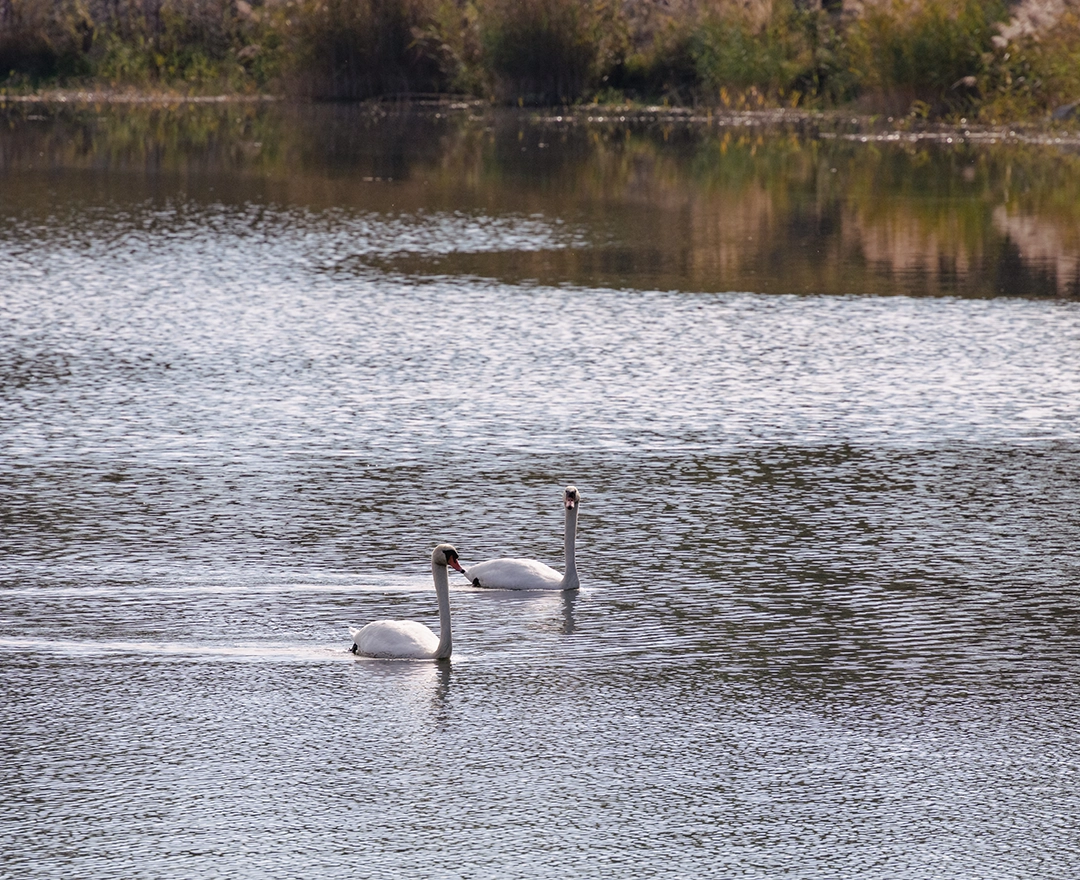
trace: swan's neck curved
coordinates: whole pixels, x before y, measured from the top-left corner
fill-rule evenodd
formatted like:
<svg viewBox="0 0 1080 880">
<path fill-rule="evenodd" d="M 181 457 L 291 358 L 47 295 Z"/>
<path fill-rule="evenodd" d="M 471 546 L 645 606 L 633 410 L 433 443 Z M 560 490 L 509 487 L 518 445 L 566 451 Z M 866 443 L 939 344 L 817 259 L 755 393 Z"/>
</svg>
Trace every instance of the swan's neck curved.
<svg viewBox="0 0 1080 880">
<path fill-rule="evenodd" d="M 576 530 L 578 508 L 575 504 L 574 508 L 567 508 L 565 518 L 565 564 L 563 582 L 563 589 L 577 589 L 579 585 L 579 580 L 576 568 L 575 554 Z"/>
<path fill-rule="evenodd" d="M 452 641 L 450 613 L 448 568 L 444 565 L 433 564 L 432 568 L 438 602 L 440 626 L 439 642 L 434 655 L 434 659 L 441 659 L 450 657 L 452 649 Z"/>
</svg>

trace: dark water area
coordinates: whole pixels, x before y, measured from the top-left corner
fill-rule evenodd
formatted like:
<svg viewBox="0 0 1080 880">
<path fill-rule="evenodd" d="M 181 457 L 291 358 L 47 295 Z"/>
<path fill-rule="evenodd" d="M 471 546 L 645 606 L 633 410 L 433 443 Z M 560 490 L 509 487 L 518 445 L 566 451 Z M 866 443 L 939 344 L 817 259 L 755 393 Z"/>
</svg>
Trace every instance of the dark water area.
<svg viewBox="0 0 1080 880">
<path fill-rule="evenodd" d="M 1028 135 L 1005 129 L 894 130 L 863 121 L 744 116 L 710 118 L 579 111 L 568 115 L 485 111 L 465 107 L 407 113 L 351 106 L 122 108 L 70 111 L 26 105 L 8 109 L 0 156 L 8 211 L 17 205 L 41 222 L 80 203 L 112 208 L 180 197 L 243 206 L 283 204 L 312 211 L 347 210 L 393 215 L 406 227 L 425 213 L 464 213 L 481 223 L 467 238 L 435 251 L 405 235 L 392 242 L 364 241 L 340 268 L 373 268 L 416 276 L 467 274 L 511 283 L 584 284 L 618 288 L 782 293 L 1080 297 L 1080 144 L 1074 136 Z M 482 224 L 505 215 L 546 220 L 545 236 L 490 244 Z"/>
<path fill-rule="evenodd" d="M 1080 176 L 1069 146 L 1007 137 L 819 131 L 803 123 L 549 117 L 446 108 L 422 113 L 278 106 L 9 110 L 0 136 L 0 877 L 648 877 L 1073 878 L 1080 867 L 1075 818 L 1080 812 L 1080 308 L 1077 303 Z M 499 555 L 533 556 L 561 568 L 563 485 L 582 490 L 577 559 L 583 589 L 566 595 L 484 591 L 452 578 L 454 653 L 449 663 L 368 660 L 350 655 L 348 627 L 389 616 L 438 625 L 428 557 L 436 542 L 453 541 L 466 564 Z"/>
</svg>

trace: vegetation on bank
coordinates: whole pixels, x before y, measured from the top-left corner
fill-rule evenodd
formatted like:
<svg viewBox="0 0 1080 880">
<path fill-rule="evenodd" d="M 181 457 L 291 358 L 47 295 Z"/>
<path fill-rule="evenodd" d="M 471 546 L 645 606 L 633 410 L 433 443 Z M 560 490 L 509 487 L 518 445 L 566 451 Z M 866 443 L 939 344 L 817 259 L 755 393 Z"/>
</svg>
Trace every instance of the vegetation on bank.
<svg viewBox="0 0 1080 880">
<path fill-rule="evenodd" d="M 53 85 L 242 93 L 275 92 L 330 100 L 426 94 L 466 94 L 505 103 L 536 104 L 637 101 L 732 108 L 855 106 L 866 112 L 996 120 L 1070 115 L 1069 107 L 1080 100 L 1080 5 L 1071 0 L 877 0 L 581 0 L 0 0 L 0 73 L 6 90 L 30 90 Z"/>
</svg>

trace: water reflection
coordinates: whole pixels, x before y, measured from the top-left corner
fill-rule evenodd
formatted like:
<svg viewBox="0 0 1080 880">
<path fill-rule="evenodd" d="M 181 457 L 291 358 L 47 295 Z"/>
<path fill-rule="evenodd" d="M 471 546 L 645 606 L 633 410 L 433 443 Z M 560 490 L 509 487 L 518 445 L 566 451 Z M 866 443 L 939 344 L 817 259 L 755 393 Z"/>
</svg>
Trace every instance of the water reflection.
<svg viewBox="0 0 1080 880">
<path fill-rule="evenodd" d="M 564 591 L 562 594 L 562 621 L 560 632 L 564 635 L 572 635 L 575 631 L 574 608 L 578 598 L 578 591 Z"/>
<path fill-rule="evenodd" d="M 365 867 L 374 876 L 425 876 L 451 862 L 462 876 L 781 875 L 876 878 L 939 876 L 1045 878 L 1047 863 L 1073 868 L 1077 746 L 1080 618 L 1080 308 L 1028 298 L 802 296 L 793 290 L 897 290 L 905 273 L 923 273 L 920 291 L 997 292 L 987 279 L 1039 268 L 1028 251 L 1002 261 L 1004 239 L 1046 242 L 1046 294 L 1057 296 L 1075 250 L 1076 186 L 1068 155 L 1032 145 L 874 143 L 752 130 L 530 120 L 514 115 L 370 119 L 335 107 L 174 115 L 13 120 L 1 135 L 0 438 L 0 723 L 9 760 L 0 831 L 11 876 L 330 877 Z M 428 560 L 432 545 L 451 539 L 467 561 L 497 555 L 491 537 L 543 559 L 560 559 L 562 513 L 550 505 L 569 481 L 589 499 L 578 529 L 579 593 L 484 592 L 453 578 L 454 659 L 444 664 L 354 659 L 347 627 L 386 616 L 436 623 Z M 700 293 L 711 284 L 767 291 L 791 284 L 782 294 Z M 1030 213 L 1058 232 L 1009 223 Z"/>
<path fill-rule="evenodd" d="M 437 214 L 544 219 L 557 232 L 546 246 L 533 240 L 494 248 L 480 237 L 458 239 L 451 248 L 427 249 L 406 234 L 387 247 L 360 247 L 336 260 L 333 270 L 397 272 L 410 276 L 474 275 L 509 282 L 714 291 L 1076 297 L 1080 292 L 1080 160 L 1072 145 L 958 134 L 955 138 L 850 138 L 806 120 L 748 127 L 743 119 L 688 122 L 664 117 L 594 118 L 473 110 L 393 113 L 361 108 L 254 106 L 223 108 L 200 106 L 168 111 L 128 107 L 93 111 L 6 108 L 0 142 L 4 195 L 1 220 L 13 237 L 42 235 L 77 202 L 129 207 L 179 198 L 226 204 L 288 204 L 316 211 L 347 208 L 407 219 Z"/>
<path fill-rule="evenodd" d="M 384 713 L 391 711 L 404 717 L 427 718 L 437 723 L 443 723 L 448 717 L 454 663 L 451 658 L 435 661 L 423 661 L 373 658 L 349 654 L 360 677 L 356 682 L 354 712 L 361 717 L 373 712 Z"/>
<path fill-rule="evenodd" d="M 442 722 L 448 718 L 449 699 L 452 674 L 452 658 L 445 658 L 435 662 L 436 674 L 436 685 L 433 692 L 432 704 L 436 720 Z"/>
</svg>

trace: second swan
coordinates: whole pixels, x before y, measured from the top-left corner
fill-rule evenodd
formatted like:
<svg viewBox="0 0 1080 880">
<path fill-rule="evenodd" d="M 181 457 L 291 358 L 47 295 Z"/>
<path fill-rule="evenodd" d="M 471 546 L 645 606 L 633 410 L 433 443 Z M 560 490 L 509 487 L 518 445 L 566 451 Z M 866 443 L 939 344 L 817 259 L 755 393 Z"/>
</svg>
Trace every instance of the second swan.
<svg viewBox="0 0 1080 880">
<path fill-rule="evenodd" d="M 579 580 L 576 568 L 575 553 L 576 525 L 581 496 L 575 486 L 566 486 L 564 493 L 565 527 L 564 541 L 565 555 L 565 568 L 562 574 L 539 561 L 523 558 L 499 558 L 478 563 L 464 570 L 466 577 L 477 587 L 512 590 L 573 590 L 579 588 Z"/>
</svg>

